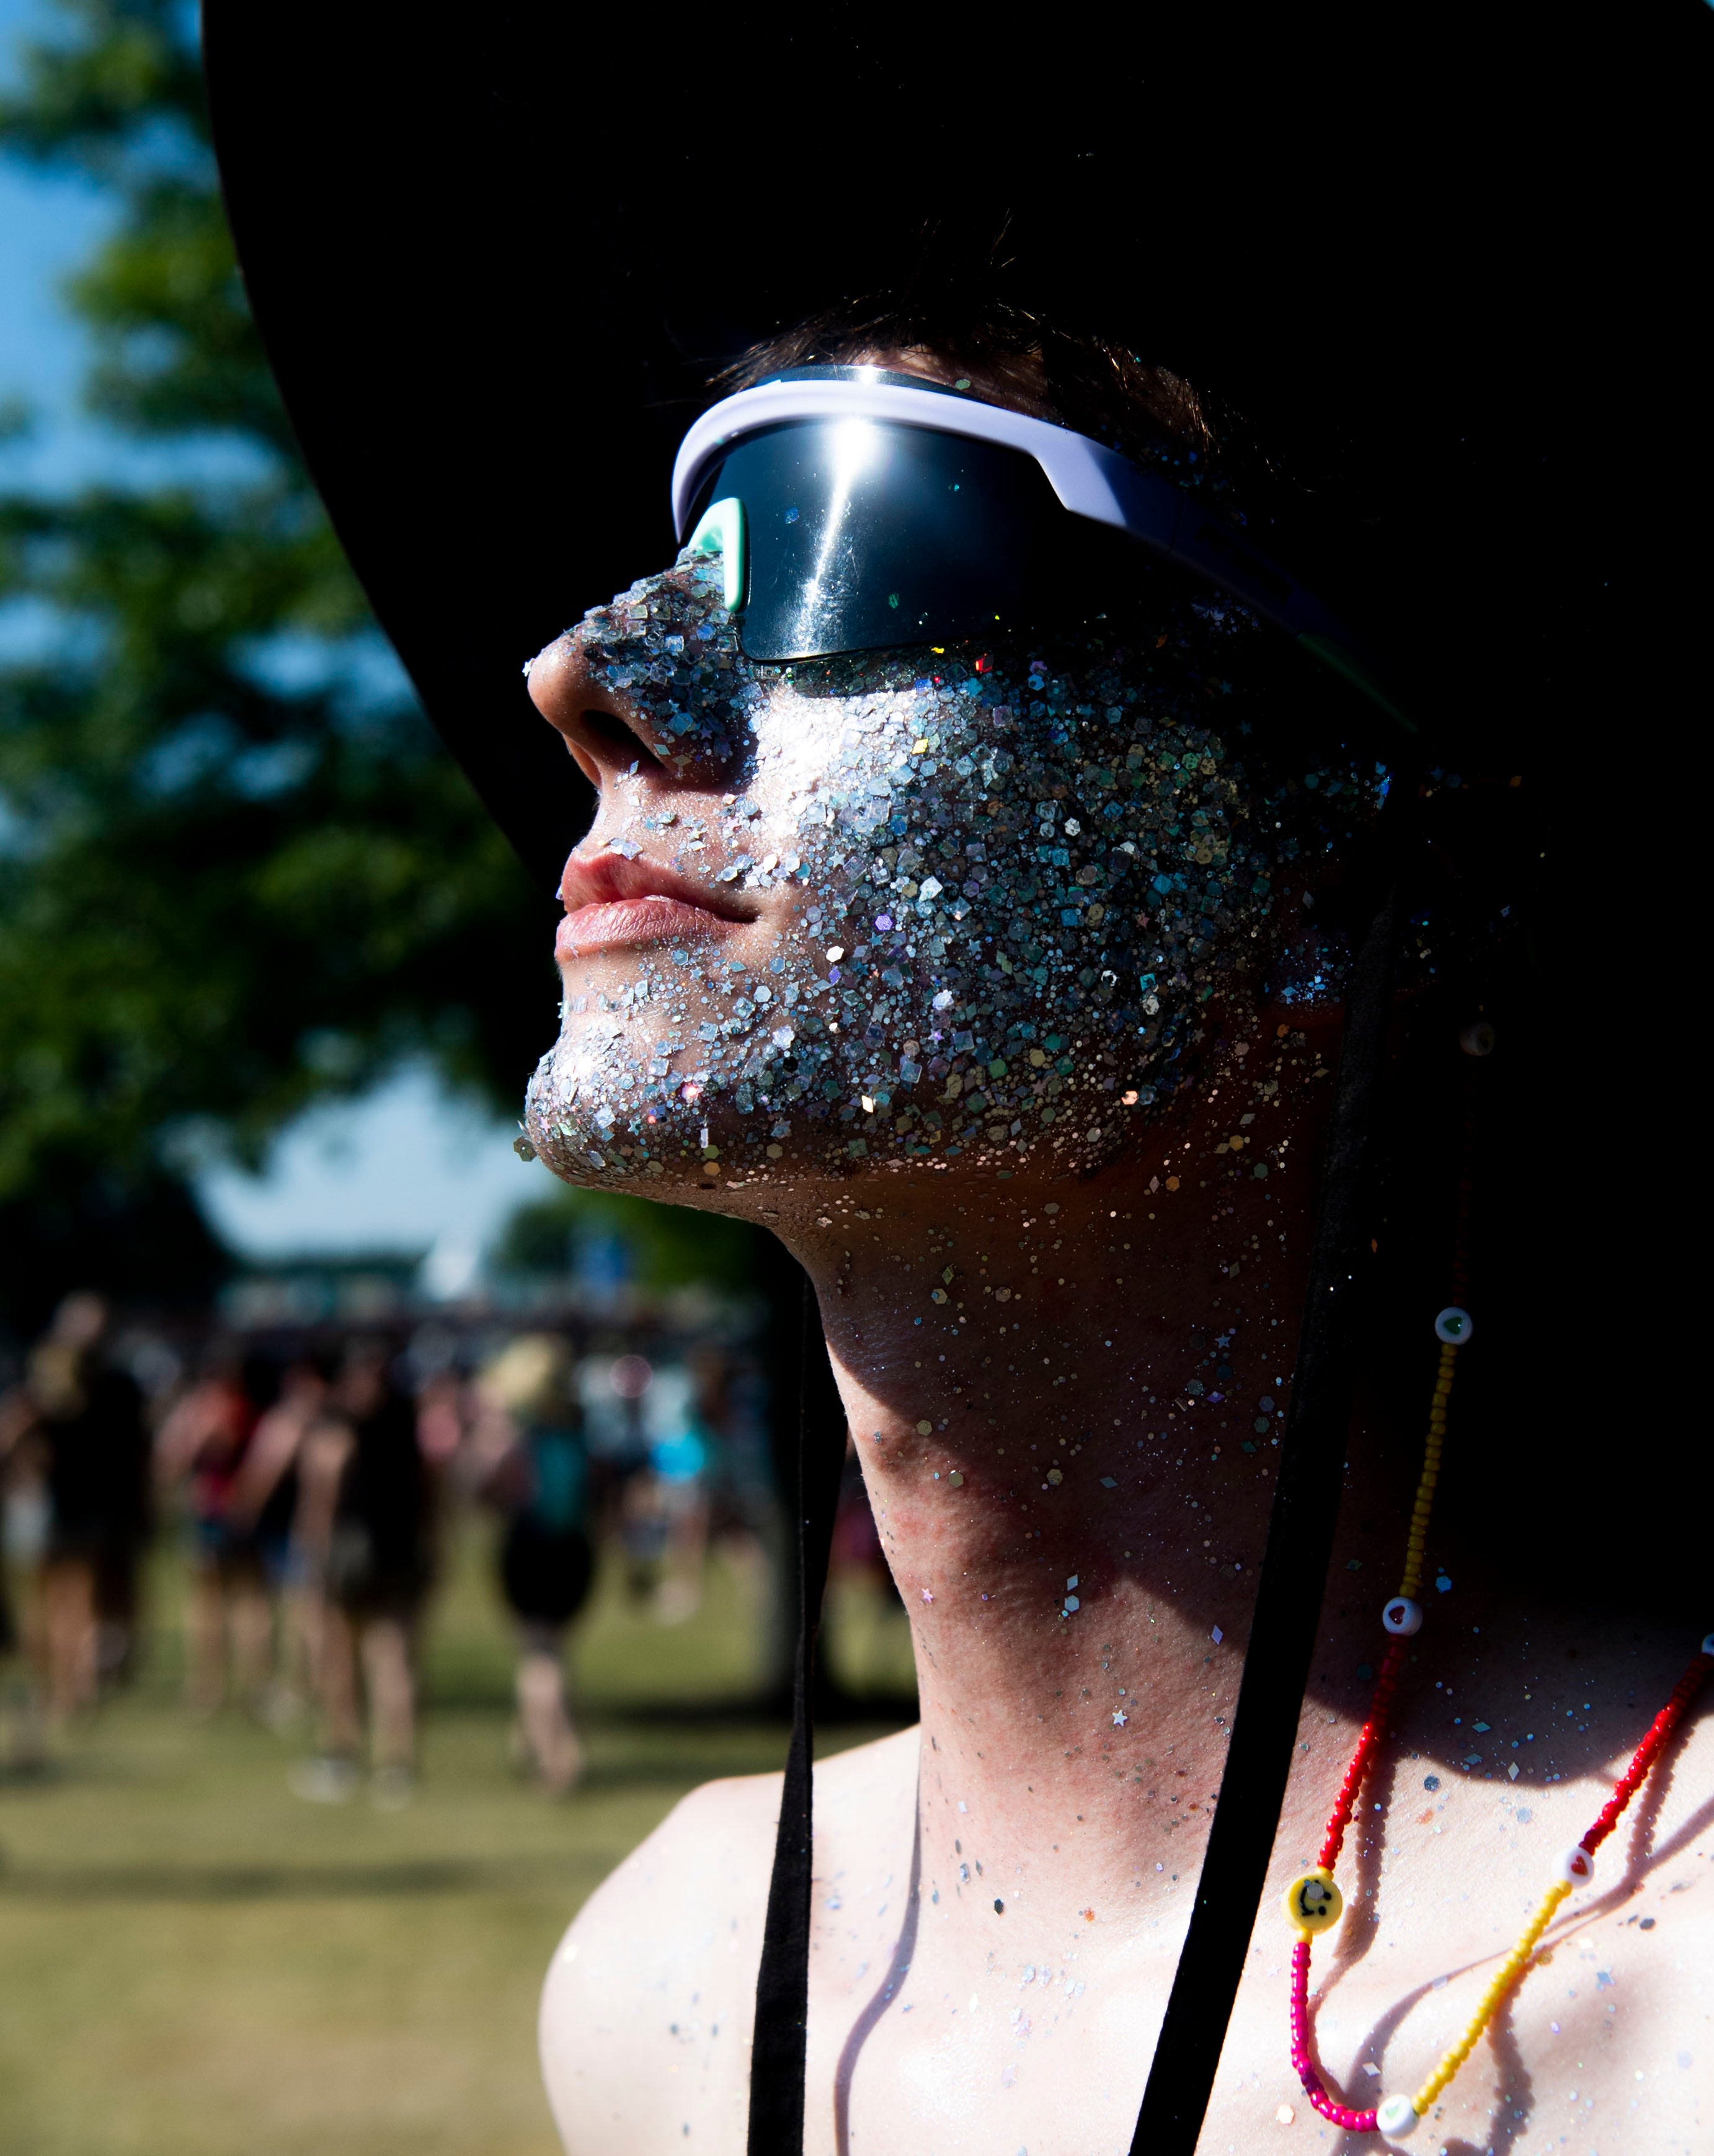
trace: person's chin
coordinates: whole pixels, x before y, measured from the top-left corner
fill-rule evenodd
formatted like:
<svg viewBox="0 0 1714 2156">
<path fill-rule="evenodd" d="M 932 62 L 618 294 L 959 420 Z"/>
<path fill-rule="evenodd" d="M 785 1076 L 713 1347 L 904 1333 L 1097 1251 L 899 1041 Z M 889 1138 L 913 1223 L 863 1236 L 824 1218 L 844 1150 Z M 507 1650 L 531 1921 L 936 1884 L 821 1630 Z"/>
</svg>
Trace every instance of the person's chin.
<svg viewBox="0 0 1714 2156">
<path fill-rule="evenodd" d="M 584 1014 L 567 1013 L 560 1035 L 531 1075 L 525 1101 L 525 1130 L 536 1152 L 562 1180 L 578 1184 L 609 1186 L 617 1181 L 663 1196 L 665 1183 L 695 1186 L 710 1143 L 700 1086 L 659 1071 L 667 1033 L 657 1043 L 645 1018 L 628 1029 L 624 1086 L 615 1082 L 612 1016 L 598 1009 Z"/>
<path fill-rule="evenodd" d="M 736 1178 L 748 1182 L 755 1178 L 751 1152 L 736 1135 L 710 1129 L 706 1143 L 702 1139 L 703 1127 L 685 1112 L 642 1118 L 640 1129 L 569 1115 L 544 1096 L 532 1095 L 526 1111 L 526 1129 L 536 1153 L 561 1180 L 584 1188 L 620 1188 L 667 1204 L 686 1204 L 717 1196 Z"/>
</svg>

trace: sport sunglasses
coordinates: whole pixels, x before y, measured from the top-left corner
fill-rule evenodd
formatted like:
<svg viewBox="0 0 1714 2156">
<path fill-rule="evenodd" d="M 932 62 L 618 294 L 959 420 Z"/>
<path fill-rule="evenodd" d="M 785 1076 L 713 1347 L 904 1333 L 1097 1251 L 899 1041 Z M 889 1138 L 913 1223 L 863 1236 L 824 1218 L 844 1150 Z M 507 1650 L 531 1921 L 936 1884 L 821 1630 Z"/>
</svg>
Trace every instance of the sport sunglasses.
<svg viewBox="0 0 1714 2156">
<path fill-rule="evenodd" d="M 689 429 L 675 461 L 672 507 L 680 542 L 723 557 L 725 598 L 747 657 L 770 663 L 921 644 L 941 645 L 1062 619 L 1068 605 L 1086 611 L 1135 572 L 1137 546 L 1230 595 L 1342 677 L 1408 732 L 1418 730 L 1383 684 L 1379 663 L 1346 622 L 1228 521 L 1168 480 L 1070 429 L 916 378 L 870 367 L 819 367 L 785 372 L 715 404 Z"/>
</svg>

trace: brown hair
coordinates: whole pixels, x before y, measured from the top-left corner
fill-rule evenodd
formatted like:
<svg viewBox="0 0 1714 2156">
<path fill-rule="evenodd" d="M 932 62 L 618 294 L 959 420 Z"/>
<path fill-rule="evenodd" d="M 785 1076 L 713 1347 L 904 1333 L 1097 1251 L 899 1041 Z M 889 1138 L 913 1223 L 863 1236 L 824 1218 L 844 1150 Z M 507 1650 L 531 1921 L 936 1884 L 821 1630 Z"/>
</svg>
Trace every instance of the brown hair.
<svg viewBox="0 0 1714 2156">
<path fill-rule="evenodd" d="M 994 295 L 950 290 L 928 300 L 886 292 L 838 302 L 751 347 L 714 379 L 713 386 L 728 395 L 791 367 L 867 363 L 885 354 L 911 361 L 909 370 L 952 381 L 963 375 L 980 389 L 999 392 L 1022 408 L 1059 421 L 1143 461 L 1184 452 L 1217 460 L 1223 445 L 1203 396 L 1188 382 L 1164 367 L 1147 363 L 1126 346 L 1096 335 L 1066 335 L 1036 315 Z"/>
</svg>

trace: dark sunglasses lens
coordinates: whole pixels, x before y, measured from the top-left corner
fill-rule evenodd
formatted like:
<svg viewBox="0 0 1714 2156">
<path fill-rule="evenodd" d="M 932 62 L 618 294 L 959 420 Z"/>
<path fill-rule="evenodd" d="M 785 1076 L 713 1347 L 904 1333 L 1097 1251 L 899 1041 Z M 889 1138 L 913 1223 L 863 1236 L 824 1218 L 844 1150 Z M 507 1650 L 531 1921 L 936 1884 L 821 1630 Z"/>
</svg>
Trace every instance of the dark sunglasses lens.
<svg viewBox="0 0 1714 2156">
<path fill-rule="evenodd" d="M 1054 531 L 1063 534 L 1067 517 L 1034 461 L 1006 449 L 919 429 L 854 421 L 791 423 L 742 440 L 707 475 L 696 506 L 734 495 L 745 504 L 750 560 L 748 591 L 739 631 L 747 656 L 772 663 L 838 653 L 976 639 L 1016 626 L 1050 567 Z"/>
</svg>

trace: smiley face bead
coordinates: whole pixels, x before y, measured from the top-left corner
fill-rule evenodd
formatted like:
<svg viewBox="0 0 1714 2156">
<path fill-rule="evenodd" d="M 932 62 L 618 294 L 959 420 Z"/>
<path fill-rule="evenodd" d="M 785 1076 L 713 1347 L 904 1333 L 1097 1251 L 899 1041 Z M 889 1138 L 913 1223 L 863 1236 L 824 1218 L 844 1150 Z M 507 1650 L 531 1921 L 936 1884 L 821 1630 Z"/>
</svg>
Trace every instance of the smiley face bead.
<svg viewBox="0 0 1714 2156">
<path fill-rule="evenodd" d="M 1342 1914 L 1342 1896 L 1328 1869 L 1318 1866 L 1297 1877 L 1288 1888 L 1282 1900 L 1282 1908 L 1287 1925 L 1301 1939 L 1306 1940 L 1331 1930 Z"/>
<path fill-rule="evenodd" d="M 1423 1613 L 1420 1604 L 1410 1598 L 1401 1595 L 1395 1597 L 1386 1604 L 1382 1613 L 1382 1622 L 1388 1634 L 1398 1637 L 1413 1636 L 1420 1630 L 1423 1621 Z"/>
</svg>

